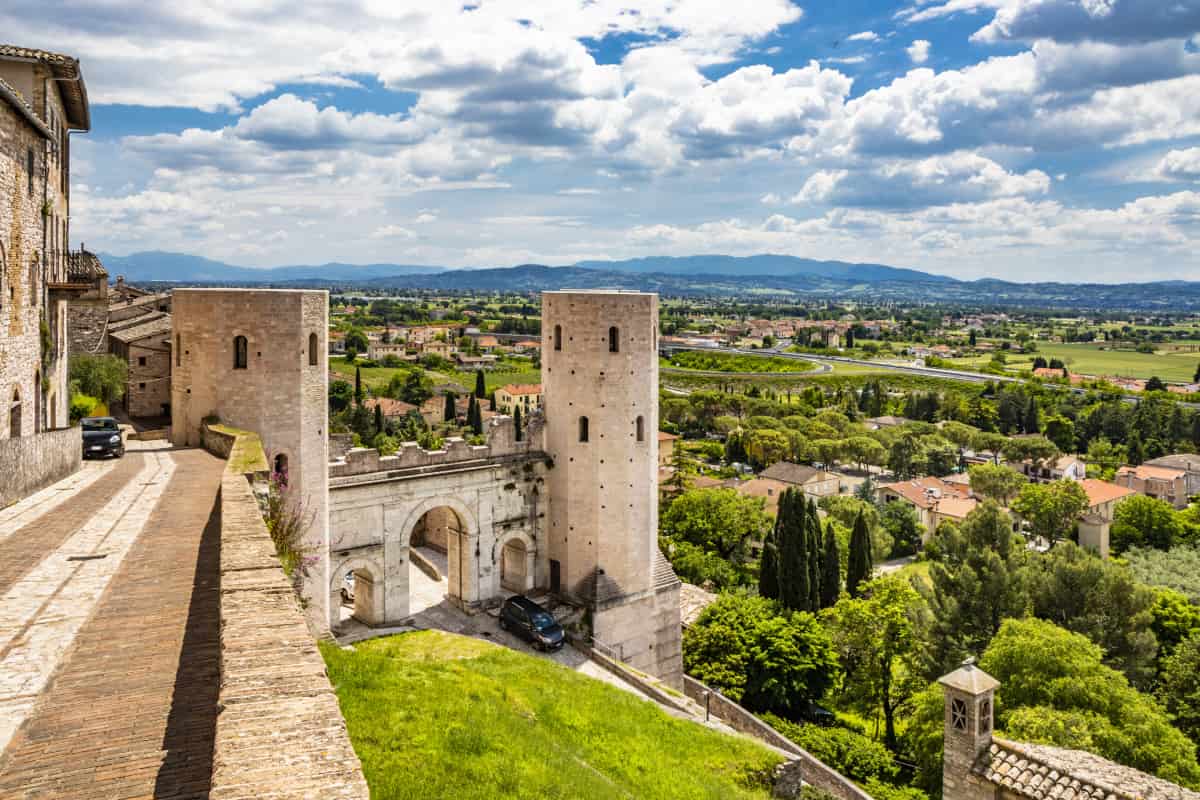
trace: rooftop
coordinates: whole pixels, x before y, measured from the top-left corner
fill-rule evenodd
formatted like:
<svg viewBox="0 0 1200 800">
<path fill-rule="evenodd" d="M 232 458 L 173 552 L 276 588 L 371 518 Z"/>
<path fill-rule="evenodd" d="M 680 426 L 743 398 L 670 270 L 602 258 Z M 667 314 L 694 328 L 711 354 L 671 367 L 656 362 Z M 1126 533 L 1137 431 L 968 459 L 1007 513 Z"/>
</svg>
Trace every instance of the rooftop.
<svg viewBox="0 0 1200 800">
<path fill-rule="evenodd" d="M 0 60 L 34 61 L 43 64 L 51 70 L 57 80 L 62 96 L 64 108 L 71 130 L 90 130 L 90 113 L 86 87 L 83 79 L 78 60 L 68 55 L 13 45 L 0 44 Z"/>
<path fill-rule="evenodd" d="M 833 476 L 828 473 L 808 465 L 803 465 L 785 461 L 781 461 L 772 465 L 762 472 L 759 477 L 796 485 L 802 485 L 815 480 L 825 480 Z"/>
<path fill-rule="evenodd" d="M 1126 497 L 1135 494 L 1135 490 L 1097 479 L 1084 479 L 1080 483 L 1088 498 L 1089 507 L 1094 507 L 1101 504 Z"/>
<path fill-rule="evenodd" d="M 68 277 L 71 282 L 90 282 L 99 278 L 107 279 L 108 274 L 98 257 L 94 254 L 85 250 L 68 253 Z"/>
</svg>

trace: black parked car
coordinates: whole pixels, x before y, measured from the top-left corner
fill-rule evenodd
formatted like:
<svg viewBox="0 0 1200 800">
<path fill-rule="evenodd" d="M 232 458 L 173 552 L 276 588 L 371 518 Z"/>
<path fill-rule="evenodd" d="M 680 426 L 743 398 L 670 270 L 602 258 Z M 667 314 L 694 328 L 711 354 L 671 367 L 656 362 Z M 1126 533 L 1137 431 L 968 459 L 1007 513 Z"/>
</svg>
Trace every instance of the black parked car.
<svg viewBox="0 0 1200 800">
<path fill-rule="evenodd" d="M 536 647 L 543 650 L 557 650 L 563 646 L 565 637 L 563 629 L 546 609 L 524 596 L 517 595 L 506 599 L 501 608 L 499 619 L 501 628 L 529 641 Z"/>
<path fill-rule="evenodd" d="M 123 457 L 125 450 L 124 442 L 117 421 L 111 417 L 89 417 L 81 420 L 83 454 L 83 458 L 102 456 L 108 456 Z"/>
</svg>

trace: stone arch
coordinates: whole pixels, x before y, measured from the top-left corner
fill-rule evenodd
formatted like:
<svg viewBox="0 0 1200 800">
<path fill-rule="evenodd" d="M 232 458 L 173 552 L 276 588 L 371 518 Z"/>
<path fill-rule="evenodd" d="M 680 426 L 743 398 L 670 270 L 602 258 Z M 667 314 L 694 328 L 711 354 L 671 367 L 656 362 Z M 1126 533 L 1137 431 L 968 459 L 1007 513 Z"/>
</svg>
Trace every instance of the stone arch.
<svg viewBox="0 0 1200 800">
<path fill-rule="evenodd" d="M 318 354 L 319 340 L 317 334 L 314 332 L 309 334 L 308 341 L 308 362 L 309 366 L 319 366 L 319 352 Z"/>
<path fill-rule="evenodd" d="M 525 531 L 514 531 L 501 536 L 497 542 L 493 560 L 498 570 L 501 589 L 519 593 L 527 593 L 533 589 L 537 548 L 532 538 Z"/>
<path fill-rule="evenodd" d="M 412 535 L 418 524 L 431 511 L 447 507 L 456 515 L 460 524 L 458 533 L 448 532 L 446 538 L 446 569 L 445 573 L 447 600 L 461 607 L 477 602 L 479 598 L 478 563 L 477 549 L 481 529 L 477 517 L 463 501 L 447 494 L 424 499 L 410 510 L 400 531 L 399 541 L 402 553 L 407 556 L 412 544 Z"/>
<path fill-rule="evenodd" d="M 233 369 L 248 369 L 248 340 L 246 336 L 239 334 L 233 338 Z"/>
<path fill-rule="evenodd" d="M 34 404 L 33 413 L 33 431 L 35 434 L 42 430 L 42 377 L 40 369 L 35 370 L 33 388 L 33 400 Z"/>
<path fill-rule="evenodd" d="M 353 572 L 355 576 L 353 608 L 353 616 L 361 622 L 371 626 L 383 625 L 387 618 L 385 583 L 385 571 L 382 564 L 375 557 L 360 555 L 352 555 L 334 561 L 330 577 L 330 609 L 340 609 L 342 605 L 342 591 L 344 587 L 346 573 Z M 337 623 L 339 615 L 335 610 L 333 622 Z"/>
<path fill-rule="evenodd" d="M 608 349 L 610 353 L 619 353 L 620 349 L 620 341 L 619 328 L 616 326 L 610 326 L 608 330 Z"/>
<path fill-rule="evenodd" d="M 643 415 L 636 416 L 635 426 L 636 430 L 636 441 L 641 442 L 645 441 L 645 423 Z"/>
<path fill-rule="evenodd" d="M 581 443 L 585 443 L 589 442 L 589 420 L 587 416 L 580 416 L 578 420 L 578 441 Z"/>
<path fill-rule="evenodd" d="M 275 453 L 272 458 L 271 465 L 273 475 L 279 482 L 282 486 L 287 487 L 289 478 L 289 454 L 282 450 Z"/>
<path fill-rule="evenodd" d="M 19 438 L 22 434 L 22 400 L 19 386 L 14 386 L 9 411 L 9 434 L 10 438 Z"/>
<path fill-rule="evenodd" d="M 562 351 L 562 325 L 555 325 L 553 335 L 553 349 L 556 351 Z"/>
</svg>

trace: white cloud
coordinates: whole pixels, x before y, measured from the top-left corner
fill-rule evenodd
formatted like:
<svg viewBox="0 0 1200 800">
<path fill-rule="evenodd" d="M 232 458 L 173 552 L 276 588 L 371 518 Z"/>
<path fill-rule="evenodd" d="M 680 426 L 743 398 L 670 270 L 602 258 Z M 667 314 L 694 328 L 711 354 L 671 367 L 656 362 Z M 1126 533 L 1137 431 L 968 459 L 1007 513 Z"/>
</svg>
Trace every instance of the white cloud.
<svg viewBox="0 0 1200 800">
<path fill-rule="evenodd" d="M 847 41 L 856 42 L 871 42 L 878 41 L 880 38 L 874 31 L 868 30 L 853 34 L 847 37 Z"/>
<path fill-rule="evenodd" d="M 395 224 L 389 224 L 376 229 L 369 235 L 374 239 L 391 239 L 395 238 L 406 239 L 415 239 L 417 235 L 411 230 Z"/>
<path fill-rule="evenodd" d="M 913 41 L 906 51 L 911 61 L 915 64 L 923 64 L 928 60 L 932 45 L 930 41 L 921 39 Z"/>
<path fill-rule="evenodd" d="M 1200 146 L 1181 150 L 1172 150 L 1162 157 L 1155 169 L 1157 175 L 1167 180 L 1200 181 Z"/>
</svg>

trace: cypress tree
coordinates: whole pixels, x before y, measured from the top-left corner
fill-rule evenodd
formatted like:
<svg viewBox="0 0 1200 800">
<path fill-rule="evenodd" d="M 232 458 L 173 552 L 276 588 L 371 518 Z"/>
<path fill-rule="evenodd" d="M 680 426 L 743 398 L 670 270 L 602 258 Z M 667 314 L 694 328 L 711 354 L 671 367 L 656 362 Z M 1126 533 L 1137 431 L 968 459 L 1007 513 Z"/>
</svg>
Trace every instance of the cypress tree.
<svg viewBox="0 0 1200 800">
<path fill-rule="evenodd" d="M 486 391 L 484 375 L 482 369 L 477 369 L 476 372 L 475 393 L 474 394 L 476 398 L 484 398 L 486 395 Z"/>
<path fill-rule="evenodd" d="M 1025 433 L 1034 434 L 1040 433 L 1040 425 L 1039 410 L 1036 398 L 1030 396 L 1029 402 L 1024 421 Z"/>
<path fill-rule="evenodd" d="M 471 397 L 471 408 L 470 423 L 472 428 L 472 432 L 476 435 L 482 435 L 483 431 L 482 416 L 482 411 L 481 406 L 475 396 Z"/>
<path fill-rule="evenodd" d="M 376 433 L 382 433 L 384 429 L 384 424 L 383 420 L 382 407 L 377 401 L 374 411 L 374 417 Z"/>
<path fill-rule="evenodd" d="M 778 512 L 777 530 L 778 566 L 778 599 L 785 608 L 795 608 L 795 590 L 797 579 L 795 572 L 796 559 L 795 552 L 795 526 L 793 522 L 794 506 L 793 490 L 789 488 L 781 495 Z"/>
<path fill-rule="evenodd" d="M 515 438 L 516 441 L 521 441 L 523 436 L 521 411 L 519 406 L 515 406 L 513 414 Z"/>
<path fill-rule="evenodd" d="M 872 561 L 871 544 L 866 522 L 861 511 L 855 521 L 850 541 L 846 582 L 846 588 L 852 597 L 860 597 L 860 584 L 870 580 L 873 565 Z"/>
<path fill-rule="evenodd" d="M 781 528 L 784 537 L 780 549 L 780 559 L 782 567 L 780 571 L 780 598 L 783 605 L 790 610 L 808 610 L 810 594 L 810 577 L 807 560 L 808 540 L 807 506 L 799 490 L 791 489 L 786 492 L 786 518 Z M 781 502 L 781 514 L 784 507 Z"/>
<path fill-rule="evenodd" d="M 766 537 L 760 563 L 760 569 L 758 587 L 760 596 L 767 599 L 775 600 L 779 598 L 779 564 L 775 530 L 780 526 L 777 518 L 775 527 Z"/>
<path fill-rule="evenodd" d="M 1129 436 L 1127 442 L 1127 461 L 1130 465 L 1135 466 L 1141 465 L 1145 459 L 1145 451 L 1140 434 L 1135 430 Z"/>
<path fill-rule="evenodd" d="M 822 531 L 816 504 L 814 500 L 810 499 L 807 518 L 808 522 L 808 549 L 806 555 L 809 579 L 809 593 L 807 609 L 814 612 L 820 609 L 821 587 Z"/>
<path fill-rule="evenodd" d="M 355 386 L 354 391 L 355 403 L 360 406 L 362 405 L 363 397 L 361 378 L 361 369 L 356 366 L 355 377 Z"/>
<path fill-rule="evenodd" d="M 453 422 L 456 418 L 457 415 L 455 401 L 455 397 L 453 393 L 447 392 L 444 397 L 445 398 L 444 413 L 444 421 L 449 422 Z"/>
<path fill-rule="evenodd" d="M 821 608 L 827 608 L 832 606 L 836 603 L 840 593 L 841 576 L 840 571 L 840 554 L 836 535 L 831 521 L 826 527 L 822 567 L 821 590 L 820 604 Z"/>
</svg>

